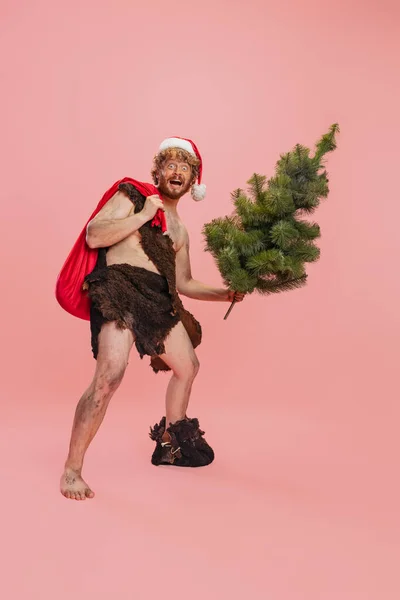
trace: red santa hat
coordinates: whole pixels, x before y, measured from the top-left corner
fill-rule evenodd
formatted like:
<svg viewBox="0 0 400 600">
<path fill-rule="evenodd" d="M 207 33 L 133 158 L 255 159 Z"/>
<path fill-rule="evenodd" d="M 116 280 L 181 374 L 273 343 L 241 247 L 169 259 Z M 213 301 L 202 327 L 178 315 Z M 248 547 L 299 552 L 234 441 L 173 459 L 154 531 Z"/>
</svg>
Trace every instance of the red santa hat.
<svg viewBox="0 0 400 600">
<path fill-rule="evenodd" d="M 171 148 L 176 148 L 185 150 L 194 156 L 200 161 L 198 177 L 198 183 L 193 184 L 191 191 L 192 198 L 196 201 L 200 201 L 204 199 L 206 195 L 206 185 L 201 183 L 202 175 L 202 158 L 195 144 L 190 140 L 176 136 L 176 137 L 167 138 L 160 144 L 159 151 L 162 151 Z"/>
</svg>

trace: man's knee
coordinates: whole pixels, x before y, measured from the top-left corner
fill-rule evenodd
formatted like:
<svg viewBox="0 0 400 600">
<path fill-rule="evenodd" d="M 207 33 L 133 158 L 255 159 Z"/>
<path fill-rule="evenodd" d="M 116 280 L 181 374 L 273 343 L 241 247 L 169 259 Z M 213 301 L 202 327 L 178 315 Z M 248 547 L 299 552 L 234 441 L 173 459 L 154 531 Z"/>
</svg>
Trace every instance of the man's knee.
<svg viewBox="0 0 400 600">
<path fill-rule="evenodd" d="M 175 373 L 179 378 L 184 379 L 189 381 L 193 381 L 197 375 L 199 371 L 200 365 L 199 361 L 196 355 L 193 355 L 187 360 L 180 364 L 178 368 Z"/>
<path fill-rule="evenodd" d="M 100 387 L 106 391 L 114 391 L 118 388 L 122 381 L 124 376 L 127 364 L 119 362 L 117 363 L 113 361 L 107 361 L 104 365 L 98 375 L 97 380 L 97 387 Z"/>
</svg>

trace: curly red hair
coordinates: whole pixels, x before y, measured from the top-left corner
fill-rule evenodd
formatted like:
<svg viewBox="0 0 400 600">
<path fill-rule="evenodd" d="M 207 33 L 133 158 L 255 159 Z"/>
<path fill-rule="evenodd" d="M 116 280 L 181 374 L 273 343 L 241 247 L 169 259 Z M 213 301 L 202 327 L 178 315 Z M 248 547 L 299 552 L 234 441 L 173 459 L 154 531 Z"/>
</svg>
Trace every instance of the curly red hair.
<svg viewBox="0 0 400 600">
<path fill-rule="evenodd" d="M 151 171 L 151 175 L 156 186 L 158 182 L 157 174 L 162 167 L 165 160 L 170 159 L 175 159 L 186 162 L 191 166 L 192 170 L 192 176 L 195 181 L 198 176 L 199 172 L 200 160 L 195 156 L 185 150 L 178 148 L 169 148 L 160 152 L 154 157 L 153 162 L 153 167 Z"/>
</svg>

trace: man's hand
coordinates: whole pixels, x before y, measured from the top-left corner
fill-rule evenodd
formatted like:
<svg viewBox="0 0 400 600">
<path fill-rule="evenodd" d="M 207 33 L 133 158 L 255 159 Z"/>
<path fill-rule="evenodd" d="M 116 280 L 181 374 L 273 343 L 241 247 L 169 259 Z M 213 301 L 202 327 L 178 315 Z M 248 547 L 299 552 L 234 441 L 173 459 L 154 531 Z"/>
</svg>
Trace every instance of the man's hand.
<svg viewBox="0 0 400 600">
<path fill-rule="evenodd" d="M 237 302 L 241 302 L 243 301 L 246 294 L 245 293 L 237 292 L 233 290 L 227 290 L 227 301 L 229 302 L 233 302 L 233 301 Z"/>
<path fill-rule="evenodd" d="M 156 214 L 159 209 L 164 210 L 163 202 L 157 194 L 147 197 L 143 208 L 141 212 L 144 217 L 145 217 L 147 221 L 151 220 Z"/>
</svg>

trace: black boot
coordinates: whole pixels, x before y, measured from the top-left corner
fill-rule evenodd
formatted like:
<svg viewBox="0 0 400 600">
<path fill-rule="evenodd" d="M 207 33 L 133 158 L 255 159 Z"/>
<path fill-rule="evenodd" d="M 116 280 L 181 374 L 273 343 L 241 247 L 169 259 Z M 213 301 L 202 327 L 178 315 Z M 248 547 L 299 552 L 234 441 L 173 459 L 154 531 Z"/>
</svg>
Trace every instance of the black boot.
<svg viewBox="0 0 400 600">
<path fill-rule="evenodd" d="M 200 429 L 198 419 L 183 419 L 173 424 L 168 427 L 169 441 L 163 442 L 162 438 L 165 431 L 165 417 L 163 417 L 158 425 L 157 423 L 150 431 L 150 438 L 156 442 L 156 447 L 153 453 L 151 461 L 153 465 L 170 465 L 186 467 L 196 467 L 205 466 L 214 461 L 214 452 L 203 437 L 205 432 Z"/>
<path fill-rule="evenodd" d="M 166 418 L 163 416 L 159 424 L 155 424 L 153 428 L 150 427 L 150 433 L 149 435 L 152 440 L 156 442 L 156 447 L 153 453 L 151 460 L 152 464 L 156 465 L 163 464 L 163 458 L 166 453 L 165 447 L 163 446 L 162 437 L 165 431 Z"/>
</svg>

